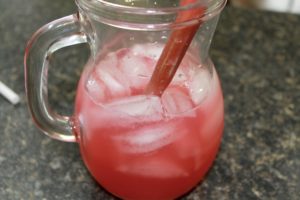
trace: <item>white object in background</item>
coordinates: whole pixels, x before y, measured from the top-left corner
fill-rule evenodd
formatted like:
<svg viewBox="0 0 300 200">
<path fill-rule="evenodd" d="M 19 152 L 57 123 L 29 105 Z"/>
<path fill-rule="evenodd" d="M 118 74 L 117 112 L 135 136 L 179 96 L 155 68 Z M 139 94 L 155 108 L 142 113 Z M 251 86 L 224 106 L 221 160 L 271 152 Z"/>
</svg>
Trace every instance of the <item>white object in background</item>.
<svg viewBox="0 0 300 200">
<path fill-rule="evenodd" d="M 268 10 L 271 10 L 281 12 L 288 12 L 290 3 L 290 0 L 260 0 L 261 1 L 256 1 L 258 2 L 258 6 L 262 8 L 264 8 Z"/>
<path fill-rule="evenodd" d="M 293 13 L 300 14 L 300 0 L 232 0 L 230 1 L 233 5 L 238 6 L 247 7 L 251 8 L 262 9 L 280 12 L 288 12 Z"/>
<path fill-rule="evenodd" d="M 3 83 L 0 80 L 0 94 L 1 94 L 9 101 L 13 104 L 15 105 L 15 104 L 19 103 L 20 99 L 18 95 Z"/>
<path fill-rule="evenodd" d="M 292 13 L 300 14 L 300 0 L 292 0 L 292 2 L 290 10 Z"/>
</svg>

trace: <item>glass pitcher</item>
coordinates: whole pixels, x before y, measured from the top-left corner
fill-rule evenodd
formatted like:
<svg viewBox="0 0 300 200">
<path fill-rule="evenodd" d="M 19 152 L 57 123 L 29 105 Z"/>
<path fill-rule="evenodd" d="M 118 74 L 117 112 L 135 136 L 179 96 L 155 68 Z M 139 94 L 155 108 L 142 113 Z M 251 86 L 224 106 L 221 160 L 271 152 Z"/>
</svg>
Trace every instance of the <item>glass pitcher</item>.
<svg viewBox="0 0 300 200">
<path fill-rule="evenodd" d="M 36 125 L 49 136 L 62 141 L 75 142 L 79 144 L 82 157 L 87 168 L 100 185 L 116 196 L 125 199 L 152 199 L 160 200 L 173 199 L 187 192 L 199 183 L 212 164 L 220 144 L 224 123 L 223 98 L 219 79 L 208 53 L 210 45 L 220 12 L 226 4 L 226 0 L 188 0 L 184 5 L 181 1 L 149 0 L 76 0 L 78 13 L 52 22 L 44 26 L 35 33 L 28 43 L 25 55 L 25 71 L 26 87 L 29 109 Z M 80 43 L 88 43 L 91 50 L 90 58 L 83 70 L 77 89 L 74 115 L 70 116 L 60 116 L 50 108 L 47 99 L 47 74 L 50 55 L 58 49 Z M 155 95 L 144 93 L 158 61 L 167 43 L 171 40 L 170 35 L 176 31 L 183 33 L 196 24 L 200 24 L 184 56 L 171 82 L 161 95 Z M 200 16 L 195 15 L 186 20 L 177 20 L 179 15 L 201 7 L 205 12 Z M 185 41 L 177 40 L 172 43 L 181 43 Z"/>
</svg>

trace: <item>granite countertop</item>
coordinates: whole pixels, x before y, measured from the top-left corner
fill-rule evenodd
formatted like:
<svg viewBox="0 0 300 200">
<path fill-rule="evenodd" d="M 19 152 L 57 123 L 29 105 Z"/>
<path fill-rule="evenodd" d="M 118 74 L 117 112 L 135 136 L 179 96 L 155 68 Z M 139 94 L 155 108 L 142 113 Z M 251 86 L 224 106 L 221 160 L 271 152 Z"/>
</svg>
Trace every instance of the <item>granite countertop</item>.
<svg viewBox="0 0 300 200">
<path fill-rule="evenodd" d="M 238 200 L 245 199 L 282 199 L 296 200 L 300 198 L 300 62 L 300 16 L 259 11 L 245 10 L 227 7 L 221 16 L 212 45 L 211 54 L 221 78 L 224 91 L 226 115 L 224 135 L 220 151 L 214 165 L 204 181 L 182 200 L 214 199 Z M 27 110 L 24 89 L 23 55 L 26 42 L 36 29 L 50 21 L 75 12 L 76 7 L 73 1 L 50 0 L 11 0 L 8 4 L 7 0 L 0 0 L 0 80 L 15 90 L 21 97 L 21 103 L 15 107 L 0 96 L 0 199 L 7 200 L 33 199 L 46 200 L 62 199 L 67 200 L 104 200 L 115 199 L 96 184 L 87 171 L 82 162 L 77 144 L 59 142 L 51 139 L 44 135 L 34 126 Z M 74 93 L 78 78 L 89 53 L 85 44 L 64 49 L 54 55 L 53 65 L 49 72 L 49 85 L 50 103 L 55 109 L 65 114 L 72 113 Z"/>
</svg>

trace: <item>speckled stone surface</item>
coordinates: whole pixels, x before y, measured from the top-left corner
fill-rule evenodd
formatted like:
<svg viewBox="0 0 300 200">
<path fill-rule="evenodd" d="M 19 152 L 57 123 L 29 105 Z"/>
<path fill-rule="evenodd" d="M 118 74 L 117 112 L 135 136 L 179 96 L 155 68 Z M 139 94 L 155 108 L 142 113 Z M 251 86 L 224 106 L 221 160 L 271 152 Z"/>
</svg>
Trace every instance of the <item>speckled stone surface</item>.
<svg viewBox="0 0 300 200">
<path fill-rule="evenodd" d="M 221 17 L 211 49 L 211 54 L 221 78 L 224 90 L 226 115 L 225 120 L 226 124 L 221 148 L 214 165 L 204 181 L 191 192 L 182 198 L 182 200 L 216 199 L 221 200 L 263 199 L 294 200 L 300 199 L 300 16 L 294 15 L 226 8 Z M 21 95 L 22 101 L 17 107 L 10 104 L 0 96 L 0 199 L 7 200 L 33 199 L 44 200 L 110 200 L 115 199 L 96 184 L 87 171 L 81 160 L 77 144 L 64 143 L 49 139 L 38 130 L 33 125 L 26 107 L 24 88 L 23 58 L 25 43 L 36 29 L 50 21 L 75 12 L 76 8 L 73 1 L 49 0 L 0 0 L 0 79 Z M 71 114 L 75 87 L 84 62 L 88 56 L 87 46 L 82 45 L 60 51 L 54 56 L 53 65 L 49 73 L 50 84 L 49 89 L 51 105 L 62 113 Z"/>
</svg>

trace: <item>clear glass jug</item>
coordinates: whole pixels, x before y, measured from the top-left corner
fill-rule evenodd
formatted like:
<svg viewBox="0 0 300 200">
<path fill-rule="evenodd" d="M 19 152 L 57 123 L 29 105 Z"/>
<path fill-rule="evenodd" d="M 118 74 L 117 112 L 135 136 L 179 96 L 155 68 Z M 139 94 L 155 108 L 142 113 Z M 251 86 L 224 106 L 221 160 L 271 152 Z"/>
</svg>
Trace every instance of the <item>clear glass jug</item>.
<svg viewBox="0 0 300 200">
<path fill-rule="evenodd" d="M 186 1 L 144 0 L 76 0 L 78 13 L 52 22 L 44 26 L 35 33 L 28 43 L 25 55 L 25 78 L 29 109 L 36 124 L 42 131 L 52 138 L 69 142 L 78 142 L 82 157 L 87 167 L 98 183 L 113 194 L 124 199 L 152 199 L 160 200 L 173 199 L 187 192 L 200 182 L 212 164 L 219 148 L 224 124 L 223 98 L 219 80 L 213 64 L 208 54 L 210 45 L 220 12 L 226 4 L 226 0 L 190 0 Z M 60 116 L 49 107 L 47 99 L 47 74 L 50 55 L 58 49 L 80 43 L 88 43 L 91 50 L 90 58 L 83 70 L 76 93 L 75 111 L 72 116 Z M 187 50 L 171 82 L 161 96 L 144 93 L 157 63 L 167 43 L 171 40 L 170 35 L 177 31 L 188 34 L 188 28 L 200 24 L 190 44 L 185 44 Z M 178 16 L 200 8 L 204 11 L 201 16 L 195 15 L 187 19 L 178 20 Z M 180 44 L 186 41 L 177 38 L 172 44 Z"/>
</svg>

